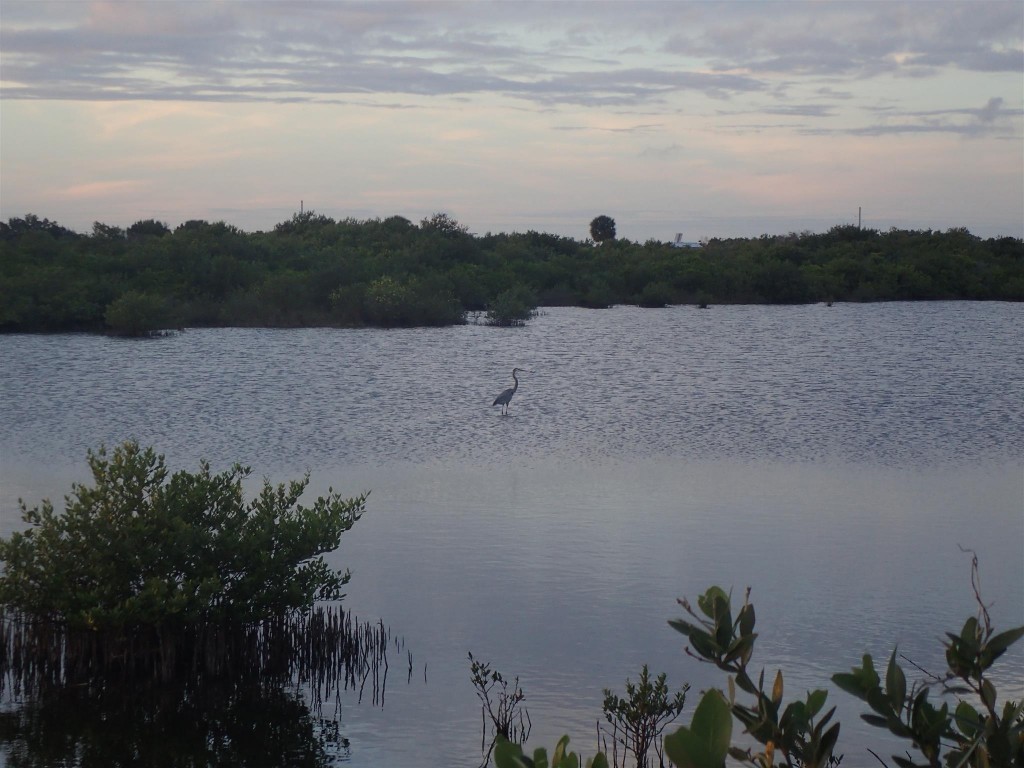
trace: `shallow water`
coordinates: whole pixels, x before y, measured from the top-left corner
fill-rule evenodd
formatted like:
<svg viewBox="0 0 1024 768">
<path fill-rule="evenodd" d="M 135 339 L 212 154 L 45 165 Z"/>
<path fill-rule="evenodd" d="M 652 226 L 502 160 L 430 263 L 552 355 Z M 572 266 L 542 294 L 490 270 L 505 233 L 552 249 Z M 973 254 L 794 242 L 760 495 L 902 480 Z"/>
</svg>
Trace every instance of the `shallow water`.
<svg viewBox="0 0 1024 768">
<path fill-rule="evenodd" d="M 469 682 L 468 650 L 522 684 L 533 723 L 532 745 L 548 744 L 567 731 L 577 749 L 593 752 L 603 687 L 621 691 L 646 662 L 673 684 L 693 683 L 687 722 L 700 689 L 725 680 L 687 657 L 666 620 L 680 615 L 676 597 L 694 597 L 712 584 L 753 591 L 760 634 L 754 662 L 783 670 L 791 697 L 858 663 L 864 651 L 884 660 L 895 646 L 925 667 L 940 668 L 942 631 L 957 630 L 973 607 L 967 546 L 980 555 L 983 590 L 998 628 L 1024 624 L 1024 307 L 1008 303 L 955 303 L 587 310 L 550 308 L 523 329 L 293 330 L 211 329 L 144 341 L 68 336 L 0 336 L 0 533 L 18 526 L 16 499 L 61 498 L 72 481 L 85 479 L 85 450 L 134 437 L 166 454 L 170 466 L 195 469 L 201 457 L 222 469 L 237 461 L 278 482 L 310 471 L 312 493 L 371 491 L 367 514 L 344 539 L 333 561 L 354 570 L 347 605 L 362 618 L 382 617 L 413 653 L 414 674 L 391 674 L 383 709 L 345 701 L 340 715 L 352 765 L 479 765 L 481 712 Z M 857 704 L 838 692 L 845 768 L 878 764 L 863 747 L 886 753 L 892 743 L 859 721 Z M 506 418 L 489 405 L 515 366 L 528 367 Z M 1024 696 L 1024 655 L 1018 650 L 1001 661 L 1003 686 Z"/>
</svg>

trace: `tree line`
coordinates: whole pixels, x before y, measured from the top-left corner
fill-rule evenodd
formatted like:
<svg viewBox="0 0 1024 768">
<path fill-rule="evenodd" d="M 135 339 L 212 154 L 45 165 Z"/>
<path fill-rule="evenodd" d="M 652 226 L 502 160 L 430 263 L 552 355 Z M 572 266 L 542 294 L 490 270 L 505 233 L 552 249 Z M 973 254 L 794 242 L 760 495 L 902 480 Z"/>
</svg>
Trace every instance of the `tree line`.
<svg viewBox="0 0 1024 768">
<path fill-rule="evenodd" d="M 786 304 L 820 302 L 955 299 L 1024 301 L 1024 240 L 1010 237 L 982 239 L 965 229 L 880 231 L 841 224 L 825 232 L 707 240 L 695 249 L 652 240 L 642 243 L 614 238 L 614 220 L 601 216 L 597 236 L 582 240 L 538 232 L 474 235 L 451 216 L 440 212 L 416 224 L 402 216 L 363 220 L 333 218 L 306 210 L 266 231 L 246 232 L 224 222 L 188 221 L 173 229 L 159 220 L 141 220 L 124 229 L 96 222 L 86 235 L 31 214 L 0 224 L 0 332 L 94 331 L 139 334 L 167 328 L 225 326 L 426 326 L 465 323 L 468 313 L 484 313 L 488 323 L 507 325 L 523 323 L 537 306 L 607 307 L 618 303 L 660 308 L 672 304 L 747 303 Z"/>
</svg>

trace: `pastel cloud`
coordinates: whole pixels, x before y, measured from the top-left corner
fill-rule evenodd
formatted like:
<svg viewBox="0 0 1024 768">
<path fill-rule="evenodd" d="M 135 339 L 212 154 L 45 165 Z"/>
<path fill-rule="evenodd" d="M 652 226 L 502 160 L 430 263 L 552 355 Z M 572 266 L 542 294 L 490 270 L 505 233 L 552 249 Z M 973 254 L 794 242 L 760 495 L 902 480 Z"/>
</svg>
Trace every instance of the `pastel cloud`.
<svg viewBox="0 0 1024 768">
<path fill-rule="evenodd" d="M 144 185 L 136 180 L 113 180 L 107 181 L 93 182 L 75 185 L 56 191 L 57 195 L 64 198 L 76 200 L 97 198 L 104 199 L 128 193 L 138 193 Z"/>
<path fill-rule="evenodd" d="M 909 212 L 888 221 L 903 225 L 961 216 L 948 224 L 1021 234 L 1024 199 L 1024 7 L 1018 2 L 544 2 L 528 3 L 432 2 L 46 2 L 1 0 L 3 214 L 16 215 L 50 202 L 47 190 L 80 190 L 59 196 L 74 221 L 109 217 L 102 207 L 72 209 L 71 201 L 122 197 L 113 214 L 205 219 L 218 210 L 249 217 L 241 226 L 268 226 L 287 216 L 297 200 L 313 198 L 336 215 L 423 215 L 447 209 L 478 231 L 553 226 L 559 232 L 586 235 L 577 218 L 604 211 L 616 217 L 624 236 L 670 236 L 681 227 L 709 236 L 729 218 L 731 230 L 747 232 L 770 216 L 827 224 L 869 198 L 879 209 Z M 939 178 L 971 193 L 986 206 L 936 204 L 929 187 Z"/>
</svg>

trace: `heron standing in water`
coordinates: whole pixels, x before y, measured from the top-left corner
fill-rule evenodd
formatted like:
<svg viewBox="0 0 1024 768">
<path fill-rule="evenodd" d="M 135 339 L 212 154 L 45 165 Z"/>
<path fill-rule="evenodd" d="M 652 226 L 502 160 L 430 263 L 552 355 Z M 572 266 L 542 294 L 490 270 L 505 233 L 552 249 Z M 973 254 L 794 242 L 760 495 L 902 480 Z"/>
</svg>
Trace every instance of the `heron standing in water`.
<svg viewBox="0 0 1024 768">
<path fill-rule="evenodd" d="M 515 383 L 513 387 L 506 389 L 498 395 L 491 406 L 501 405 L 503 414 L 507 415 L 509 402 L 518 388 L 519 382 L 516 373 L 521 372 L 533 373 L 533 371 L 517 367 L 512 370 L 512 376 Z"/>
</svg>

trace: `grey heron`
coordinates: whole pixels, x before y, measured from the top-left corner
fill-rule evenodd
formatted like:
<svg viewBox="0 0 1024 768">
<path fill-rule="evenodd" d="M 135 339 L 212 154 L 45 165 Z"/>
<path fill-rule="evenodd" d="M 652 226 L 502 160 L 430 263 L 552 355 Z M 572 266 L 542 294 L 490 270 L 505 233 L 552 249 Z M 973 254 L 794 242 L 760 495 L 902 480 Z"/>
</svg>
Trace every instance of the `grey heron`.
<svg viewBox="0 0 1024 768">
<path fill-rule="evenodd" d="M 512 369 L 512 376 L 515 383 L 513 387 L 506 389 L 498 395 L 491 406 L 502 405 L 502 413 L 507 415 L 509 403 L 519 386 L 519 382 L 516 373 L 521 372 L 533 373 L 533 371 L 517 367 Z"/>
</svg>

